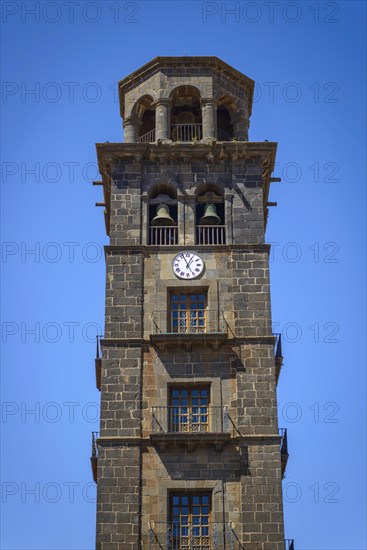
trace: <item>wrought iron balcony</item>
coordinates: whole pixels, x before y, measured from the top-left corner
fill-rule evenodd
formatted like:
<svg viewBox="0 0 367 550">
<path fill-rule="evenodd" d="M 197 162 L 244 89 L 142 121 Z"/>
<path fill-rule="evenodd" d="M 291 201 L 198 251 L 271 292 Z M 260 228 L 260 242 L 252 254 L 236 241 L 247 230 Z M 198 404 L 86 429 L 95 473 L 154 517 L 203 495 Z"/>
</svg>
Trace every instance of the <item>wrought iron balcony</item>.
<svg viewBox="0 0 367 550">
<path fill-rule="evenodd" d="M 233 549 L 239 549 L 241 547 L 232 527 L 232 523 L 216 523 L 212 522 L 191 524 L 187 523 L 171 522 L 166 523 L 156 522 L 151 522 L 149 530 L 149 550 L 223 550 L 224 548 Z"/>
<path fill-rule="evenodd" d="M 180 317 L 171 318 L 171 311 L 154 311 L 152 315 L 150 340 L 152 344 L 167 346 L 172 344 L 177 345 L 185 345 L 189 347 L 197 343 L 201 345 L 210 344 L 215 350 L 220 345 L 224 343 L 227 337 L 228 330 L 228 326 L 222 311 L 205 309 L 199 310 L 190 309 L 186 311 L 180 311 Z"/>
<path fill-rule="evenodd" d="M 201 245 L 225 245 L 225 225 L 204 225 L 202 226 L 197 226 L 196 231 L 196 244 Z"/>
<path fill-rule="evenodd" d="M 152 427 L 151 440 L 159 445 L 160 448 L 164 448 L 169 444 L 185 444 L 188 450 L 192 451 L 198 443 L 214 444 L 218 450 L 231 438 L 230 429 L 232 428 L 227 407 L 204 405 L 195 406 L 186 406 L 152 407 Z"/>
<path fill-rule="evenodd" d="M 155 245 L 162 246 L 177 245 L 178 243 L 178 226 L 151 226 L 149 229 L 149 245 Z"/>
<path fill-rule="evenodd" d="M 284 477 L 289 455 L 288 450 L 287 429 L 283 428 L 279 428 L 279 434 L 281 437 L 280 449 L 281 455 L 281 464 L 282 476 Z"/>
<path fill-rule="evenodd" d="M 97 482 L 97 475 L 98 455 L 98 449 L 97 440 L 100 434 L 99 432 L 92 432 L 92 451 L 90 461 L 91 459 L 91 465 L 93 477 L 94 481 Z"/>
<path fill-rule="evenodd" d="M 136 139 L 136 142 L 139 143 L 150 143 L 155 142 L 155 129 L 152 129 L 152 130 L 148 132 Z"/>
<path fill-rule="evenodd" d="M 202 138 L 202 124 L 198 123 L 196 124 L 175 124 L 171 126 L 171 139 L 176 142 L 178 141 L 183 142 L 191 142 L 200 141 Z"/>
<path fill-rule="evenodd" d="M 100 338 L 103 336 L 97 335 L 96 338 L 96 347 L 95 368 L 96 386 L 99 391 L 101 388 L 101 378 L 102 360 L 100 351 Z"/>
<path fill-rule="evenodd" d="M 218 141 L 232 141 L 233 139 L 233 138 L 230 134 L 219 128 L 218 129 L 217 133 Z"/>
<path fill-rule="evenodd" d="M 281 334 L 279 333 L 275 333 L 274 335 L 276 338 L 275 346 L 274 351 L 275 360 L 276 380 L 278 382 L 279 377 L 282 365 L 283 365 L 282 345 L 281 338 Z"/>
<path fill-rule="evenodd" d="M 198 141 L 202 139 L 202 124 L 198 123 L 199 124 L 175 124 L 171 126 L 171 138 L 173 141 L 194 142 Z M 136 139 L 136 143 L 154 143 L 156 140 L 156 130 L 152 129 Z M 229 133 L 218 127 L 217 136 L 218 141 L 233 141 L 234 139 Z"/>
<path fill-rule="evenodd" d="M 292 539 L 285 539 L 285 550 L 294 550 L 294 540 Z"/>
</svg>

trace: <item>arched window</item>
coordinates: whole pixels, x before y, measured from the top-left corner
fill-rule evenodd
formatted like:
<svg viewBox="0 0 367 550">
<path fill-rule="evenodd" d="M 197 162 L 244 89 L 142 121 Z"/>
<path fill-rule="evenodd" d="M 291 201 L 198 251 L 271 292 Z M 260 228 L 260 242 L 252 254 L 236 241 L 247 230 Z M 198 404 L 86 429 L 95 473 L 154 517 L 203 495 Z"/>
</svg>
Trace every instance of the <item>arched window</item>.
<svg viewBox="0 0 367 550">
<path fill-rule="evenodd" d="M 177 191 L 175 187 L 168 183 L 161 183 L 156 185 L 150 190 L 149 197 L 149 209 L 148 216 L 149 230 L 148 241 L 150 245 L 157 245 L 161 246 L 176 245 L 178 241 L 177 210 Z"/>
<path fill-rule="evenodd" d="M 196 201 L 196 244 L 207 245 L 221 245 L 225 244 L 225 217 L 224 200 L 222 190 L 216 184 L 206 184 L 198 189 Z"/>
<path fill-rule="evenodd" d="M 200 93 L 198 89 L 192 86 L 186 85 L 177 87 L 171 94 L 172 101 L 171 122 L 171 139 L 174 141 L 181 141 L 185 142 L 198 141 L 202 139 L 202 114 L 200 102 Z"/>
<path fill-rule="evenodd" d="M 141 97 L 137 102 L 134 107 L 133 112 L 138 122 L 137 135 L 138 136 L 136 140 L 138 142 L 147 143 L 155 141 L 155 108 L 152 107 L 153 102 L 153 98 L 148 95 Z"/>
<path fill-rule="evenodd" d="M 236 113 L 236 107 L 232 99 L 226 96 L 224 96 L 219 100 L 219 104 L 217 108 L 217 136 L 219 141 L 230 141 L 234 138 L 233 119 Z"/>
</svg>

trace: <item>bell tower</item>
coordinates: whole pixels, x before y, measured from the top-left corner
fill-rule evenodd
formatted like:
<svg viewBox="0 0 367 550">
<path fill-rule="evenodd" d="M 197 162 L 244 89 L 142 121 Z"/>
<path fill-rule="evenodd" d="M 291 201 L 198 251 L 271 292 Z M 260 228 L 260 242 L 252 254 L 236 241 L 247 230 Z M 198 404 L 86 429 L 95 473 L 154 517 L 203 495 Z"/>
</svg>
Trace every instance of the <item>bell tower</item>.
<svg viewBox="0 0 367 550">
<path fill-rule="evenodd" d="M 157 57 L 118 83 L 124 130 L 124 143 L 97 143 L 97 153 L 103 188 L 105 224 L 111 243 L 105 247 L 106 271 L 105 333 L 97 342 L 96 377 L 101 394 L 100 433 L 93 434 L 92 467 L 97 486 L 97 550 L 293 550 L 293 540 L 284 540 L 282 480 L 288 457 L 286 431 L 278 429 L 276 387 L 282 362 L 280 336 L 272 333 L 269 278 L 269 248 L 264 239 L 269 204 L 268 199 L 277 143 L 248 141 L 254 82 L 216 57 Z"/>
</svg>

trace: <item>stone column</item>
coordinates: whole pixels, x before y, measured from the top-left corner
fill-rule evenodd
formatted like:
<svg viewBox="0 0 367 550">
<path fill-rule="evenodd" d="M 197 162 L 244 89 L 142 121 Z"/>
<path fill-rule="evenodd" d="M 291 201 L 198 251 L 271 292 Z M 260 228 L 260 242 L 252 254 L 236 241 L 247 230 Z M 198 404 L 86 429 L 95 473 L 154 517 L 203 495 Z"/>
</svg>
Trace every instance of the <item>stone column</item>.
<svg viewBox="0 0 367 550">
<path fill-rule="evenodd" d="M 171 100 L 167 98 L 159 98 L 154 104 L 156 111 L 156 140 L 160 139 L 163 140 L 170 140 L 170 118 L 171 104 Z"/>
<path fill-rule="evenodd" d="M 217 118 L 216 113 L 217 109 L 216 100 L 212 99 L 201 99 L 202 112 L 202 116 L 203 140 L 217 139 Z"/>
<path fill-rule="evenodd" d="M 127 143 L 131 143 L 135 142 L 138 136 L 139 120 L 135 117 L 133 116 L 129 116 L 124 119 L 123 125 L 124 127 L 124 142 Z"/>
<path fill-rule="evenodd" d="M 238 117 L 233 123 L 233 134 L 235 139 L 239 141 L 248 141 L 248 130 L 249 122 L 247 118 L 243 117 Z"/>
</svg>

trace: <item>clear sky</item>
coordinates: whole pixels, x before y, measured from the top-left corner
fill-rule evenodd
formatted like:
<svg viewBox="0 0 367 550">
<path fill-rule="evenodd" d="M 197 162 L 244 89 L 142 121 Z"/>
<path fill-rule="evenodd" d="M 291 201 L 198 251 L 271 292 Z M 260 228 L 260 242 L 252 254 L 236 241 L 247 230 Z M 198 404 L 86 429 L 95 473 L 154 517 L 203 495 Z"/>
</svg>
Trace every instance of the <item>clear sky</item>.
<svg viewBox="0 0 367 550">
<path fill-rule="evenodd" d="M 81 2 L 2 2 L 2 284 L 2 522 L 1 547 L 5 550 L 92 550 L 95 536 L 95 492 L 89 461 L 92 430 L 98 430 L 99 395 L 94 379 L 95 334 L 104 330 L 104 246 L 108 242 L 104 231 L 103 212 L 93 204 L 102 199 L 101 190 L 90 183 L 97 178 L 95 142 L 123 141 L 116 82 L 156 56 L 216 55 L 257 82 L 249 139 L 279 142 L 275 175 L 283 180 L 273 184 L 270 200 L 279 204 L 270 211 L 267 239 L 273 246 L 271 273 L 274 330 L 282 333 L 285 362 L 279 383 L 279 425 L 288 429 L 290 457 L 284 482 L 286 537 L 295 539 L 296 550 L 365 550 L 365 328 L 365 90 L 366 2 L 275 2 L 125 1 Z"/>
</svg>

